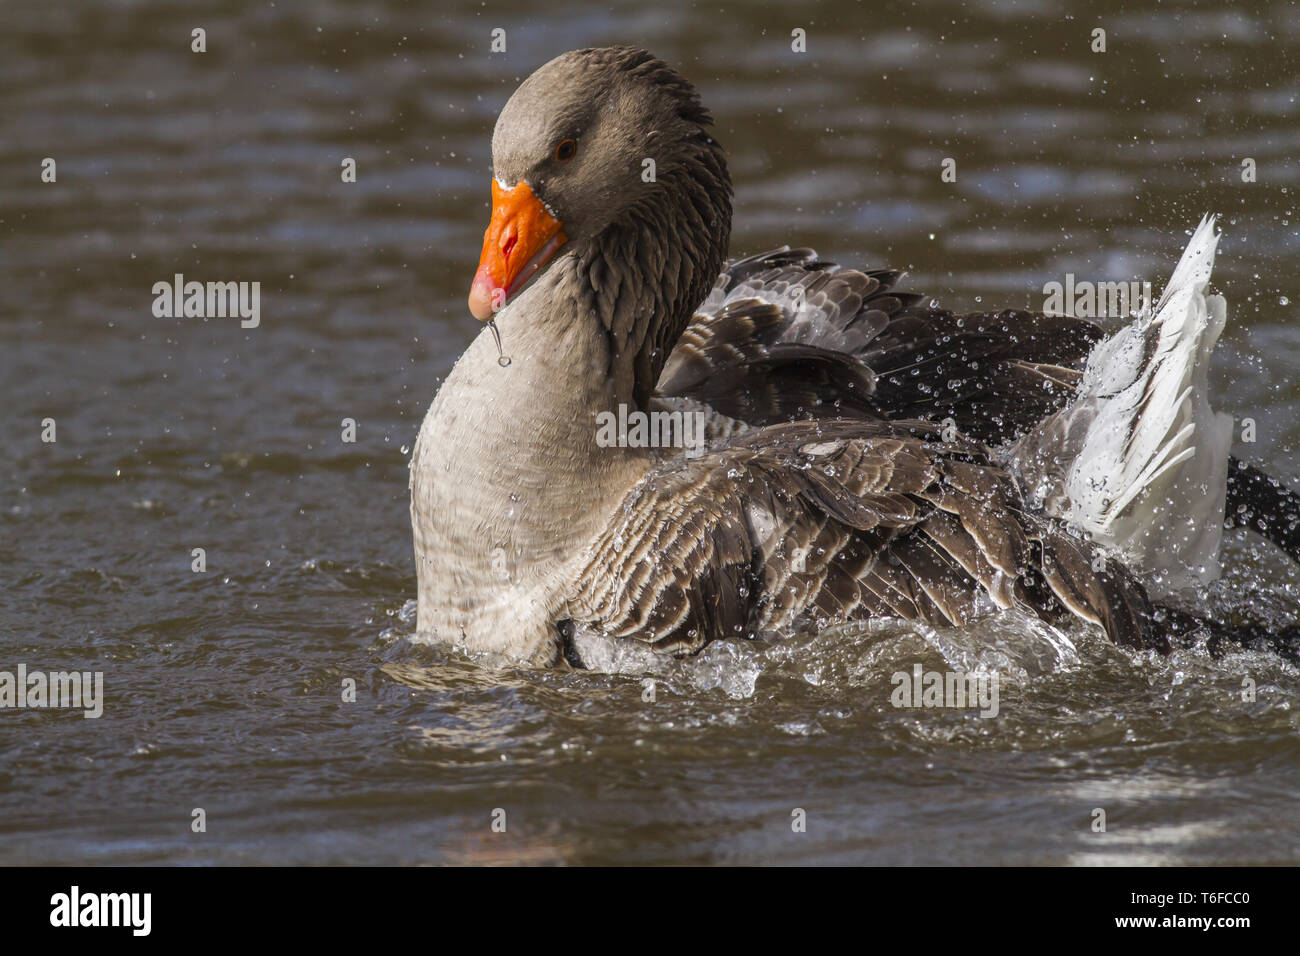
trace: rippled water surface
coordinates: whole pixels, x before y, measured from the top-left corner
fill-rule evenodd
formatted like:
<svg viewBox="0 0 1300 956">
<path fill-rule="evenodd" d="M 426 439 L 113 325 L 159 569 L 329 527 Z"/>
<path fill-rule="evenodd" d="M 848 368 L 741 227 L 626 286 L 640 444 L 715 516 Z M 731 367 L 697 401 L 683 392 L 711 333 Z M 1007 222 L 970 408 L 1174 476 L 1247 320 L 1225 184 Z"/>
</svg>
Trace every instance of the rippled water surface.
<svg viewBox="0 0 1300 956">
<path fill-rule="evenodd" d="M 1300 860 L 1298 671 L 1268 654 L 1132 656 L 1081 630 L 1061 634 L 1005 617 L 960 634 L 886 623 L 775 644 L 718 645 L 661 673 L 653 701 L 628 674 L 499 671 L 411 639 L 415 583 L 406 508 L 407 453 L 435 387 L 478 327 L 463 305 L 487 214 L 490 124 L 515 84 L 549 57 L 582 45 L 625 41 L 650 47 L 693 78 L 714 110 L 737 184 L 736 254 L 794 241 L 850 264 L 908 267 L 911 284 L 956 307 L 1042 306 L 1042 283 L 1064 275 L 1161 280 L 1204 210 L 1225 215 L 1215 284 L 1231 305 L 1213 376 L 1219 408 L 1255 421 L 1258 441 L 1237 451 L 1292 482 L 1300 481 L 1296 222 L 1300 17 L 1293 3 L 1089 4 L 1085 15 L 1054 1 L 904 4 L 663 4 L 315 2 L 5 2 L 0 9 L 0 668 L 103 670 L 108 701 L 101 720 L 53 711 L 0 711 L 0 862 L 231 863 L 690 862 L 1079 863 L 1284 862 Z M 1296 620 L 1300 576 L 1262 545 L 1233 536 L 1229 576 L 1203 600 L 1269 621 Z M 999 672 L 1000 714 L 892 708 L 890 674 L 917 665 Z M 188 278 L 261 281 L 261 324 L 153 317 L 151 286 L 180 272 Z M 1108 53 L 1089 52 L 1093 27 L 1108 29 Z M 507 54 L 487 53 L 494 27 L 507 30 Z M 358 182 L 340 183 L 341 158 L 357 159 Z M 790 52 L 792 28 L 808 30 L 808 53 Z M 942 158 L 957 158 L 958 182 L 940 182 Z M 207 54 L 189 52 L 195 26 L 207 29 Z M 40 183 L 42 158 L 57 160 L 57 183 Z M 339 441 L 342 418 L 359 423 L 354 445 Z M 206 549 L 207 573 L 191 572 L 192 548 Z M 44 418 L 57 421 L 57 443 L 40 441 Z M 791 832 L 794 808 L 807 811 L 807 833 Z M 1243 158 L 1256 160 L 1257 182 L 1242 183 Z M 1093 809 L 1106 809 L 1107 832 L 1092 832 Z M 494 809 L 506 811 L 506 833 L 491 832 Z M 208 832 L 190 831 L 201 806 Z"/>
</svg>

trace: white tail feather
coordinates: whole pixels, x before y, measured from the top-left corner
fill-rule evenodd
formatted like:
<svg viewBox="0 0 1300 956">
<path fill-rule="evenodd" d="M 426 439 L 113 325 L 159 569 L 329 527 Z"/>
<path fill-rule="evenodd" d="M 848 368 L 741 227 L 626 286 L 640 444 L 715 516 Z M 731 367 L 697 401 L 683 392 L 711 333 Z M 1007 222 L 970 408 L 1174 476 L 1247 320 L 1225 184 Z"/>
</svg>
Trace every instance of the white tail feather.
<svg viewBox="0 0 1300 956">
<path fill-rule="evenodd" d="M 1232 437 L 1232 417 L 1214 413 L 1209 404 L 1207 375 L 1210 354 L 1227 320 L 1224 298 L 1205 295 L 1218 241 L 1214 217 L 1206 216 L 1197 227 L 1156 307 L 1102 342 L 1091 353 L 1074 402 L 1024 438 L 1014 449 L 1020 471 L 1056 496 L 1053 510 L 1149 576 L 1149 587 L 1157 596 L 1189 586 L 1206 584 L 1218 577 L 1228 458 Z"/>
</svg>

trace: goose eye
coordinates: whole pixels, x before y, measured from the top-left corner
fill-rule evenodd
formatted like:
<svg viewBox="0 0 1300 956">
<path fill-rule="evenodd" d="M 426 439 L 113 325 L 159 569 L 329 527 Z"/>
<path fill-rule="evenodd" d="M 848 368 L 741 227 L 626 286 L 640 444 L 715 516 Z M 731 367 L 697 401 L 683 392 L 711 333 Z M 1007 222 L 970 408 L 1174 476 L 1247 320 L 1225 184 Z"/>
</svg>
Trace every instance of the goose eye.
<svg viewBox="0 0 1300 956">
<path fill-rule="evenodd" d="M 566 139 L 557 145 L 555 152 L 555 159 L 560 162 L 568 162 L 576 155 L 577 147 L 576 141 L 572 139 Z"/>
</svg>

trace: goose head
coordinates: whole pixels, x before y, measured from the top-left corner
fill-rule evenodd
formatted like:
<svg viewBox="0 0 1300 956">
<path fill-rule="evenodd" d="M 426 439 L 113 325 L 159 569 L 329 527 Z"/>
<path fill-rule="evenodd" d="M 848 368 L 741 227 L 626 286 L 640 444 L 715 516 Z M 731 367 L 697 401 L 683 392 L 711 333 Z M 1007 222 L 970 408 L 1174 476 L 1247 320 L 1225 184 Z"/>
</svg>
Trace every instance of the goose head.
<svg viewBox="0 0 1300 956">
<path fill-rule="evenodd" d="M 645 51 L 623 47 L 580 50 L 561 55 L 535 71 L 513 94 L 499 116 L 492 140 L 493 208 L 467 304 L 480 321 L 491 318 L 558 254 L 571 255 L 588 272 L 597 261 L 603 277 L 614 271 L 620 287 L 656 286 L 650 300 L 638 303 L 637 313 L 653 312 L 679 334 L 694 307 L 703 299 L 724 261 L 729 236 L 731 186 L 721 148 L 707 132 L 712 121 L 691 84 L 664 63 Z M 617 332 L 615 315 L 602 316 L 608 329 Z M 635 344 L 636 334 L 617 336 Z"/>
</svg>

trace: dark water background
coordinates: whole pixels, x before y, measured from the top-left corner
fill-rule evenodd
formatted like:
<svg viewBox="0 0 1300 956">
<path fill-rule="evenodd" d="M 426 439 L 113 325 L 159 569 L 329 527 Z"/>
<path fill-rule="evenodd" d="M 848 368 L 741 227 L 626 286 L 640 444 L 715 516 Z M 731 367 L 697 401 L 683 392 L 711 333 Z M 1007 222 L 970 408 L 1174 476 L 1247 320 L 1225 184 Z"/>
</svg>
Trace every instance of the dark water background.
<svg viewBox="0 0 1300 956">
<path fill-rule="evenodd" d="M 0 711 L 0 863 L 851 862 L 922 863 L 1294 862 L 1300 859 L 1298 672 L 1267 655 L 1130 657 L 1081 632 L 1070 642 L 1004 619 L 963 635 L 887 624 L 773 647 L 722 646 L 674 672 L 649 704 L 637 679 L 618 675 L 500 672 L 409 640 L 415 587 L 407 511 L 407 452 L 438 382 L 478 328 L 463 305 L 487 216 L 490 125 L 515 84 L 549 57 L 580 45 L 643 44 L 685 71 L 714 110 L 738 188 L 733 252 L 751 253 L 789 240 L 851 264 L 907 266 L 911 284 L 956 307 L 1042 306 L 1041 285 L 1068 272 L 1098 280 L 1165 277 L 1202 211 L 1225 215 L 1215 286 L 1229 298 L 1229 327 L 1215 359 L 1217 407 L 1257 422 L 1258 441 L 1237 450 L 1294 483 L 1300 480 L 1295 191 L 1300 187 L 1300 14 L 1293 3 L 980 2 L 767 4 L 349 2 L 2 2 L 0 12 L 0 668 L 103 670 L 108 701 L 99 721 L 68 712 Z M 891 709 L 890 672 L 925 667 L 996 667 L 1003 677 L 1001 715 Z M 1299 617 L 1300 577 L 1267 550 L 1234 536 L 1229 577 L 1204 599 L 1275 622 Z M 153 317 L 151 286 L 180 272 L 190 279 L 261 281 L 261 324 Z M 492 28 L 507 29 L 508 53 L 488 54 Z M 944 156 L 958 159 L 958 183 L 939 181 Z M 358 160 L 358 182 L 340 183 L 342 157 Z M 1108 53 L 1089 52 L 1093 27 L 1107 29 Z M 207 54 L 189 52 L 193 27 L 207 29 Z M 808 53 L 791 53 L 792 28 L 808 30 Z M 45 156 L 57 159 L 57 184 L 39 182 Z M 340 442 L 341 419 L 358 421 L 357 443 Z M 208 573 L 190 572 L 194 547 L 206 548 Z M 57 444 L 39 441 L 45 417 L 57 420 Z M 507 811 L 507 833 L 489 831 L 493 808 Z M 206 809 L 207 833 L 190 832 L 193 808 Z M 1245 156 L 1257 160 L 1258 182 L 1240 181 Z M 807 833 L 791 832 L 794 807 L 808 811 Z M 343 679 L 357 680 L 358 702 L 341 702 Z M 1095 807 L 1107 810 L 1107 833 L 1090 830 Z"/>
</svg>

